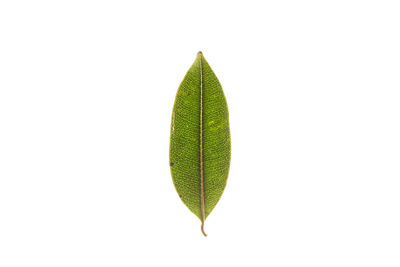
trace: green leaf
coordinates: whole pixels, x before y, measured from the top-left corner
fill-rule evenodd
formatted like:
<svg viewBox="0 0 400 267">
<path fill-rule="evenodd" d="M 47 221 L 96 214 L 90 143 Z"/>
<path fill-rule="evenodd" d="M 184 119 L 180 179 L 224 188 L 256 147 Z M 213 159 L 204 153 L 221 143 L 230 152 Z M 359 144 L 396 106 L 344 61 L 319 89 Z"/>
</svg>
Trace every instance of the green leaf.
<svg viewBox="0 0 400 267">
<path fill-rule="evenodd" d="M 172 116 L 170 144 L 170 165 L 173 182 L 181 200 L 201 221 L 201 229 L 204 235 L 204 221 L 214 208 L 219 200 L 224 190 L 228 176 L 230 161 L 231 146 L 228 109 L 225 97 L 220 83 L 201 52 L 199 52 L 195 61 L 188 71 L 179 87 L 174 104 Z"/>
</svg>

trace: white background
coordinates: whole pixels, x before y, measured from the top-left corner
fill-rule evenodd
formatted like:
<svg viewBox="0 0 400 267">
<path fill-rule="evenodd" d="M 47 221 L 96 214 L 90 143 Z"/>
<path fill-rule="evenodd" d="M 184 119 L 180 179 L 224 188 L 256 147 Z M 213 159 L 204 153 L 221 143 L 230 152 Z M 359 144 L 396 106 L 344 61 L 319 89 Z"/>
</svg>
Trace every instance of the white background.
<svg viewBox="0 0 400 267">
<path fill-rule="evenodd" d="M 0 1 L 0 266 L 249 266 L 400 266 L 400 10 L 398 1 L 171 1 Z M 232 160 L 227 187 L 219 203 L 206 222 L 207 239 L 201 235 L 199 221 L 181 202 L 173 187 L 168 164 L 169 135 L 172 106 L 178 86 L 200 49 L 221 81 L 229 105 L 232 137 Z"/>
</svg>

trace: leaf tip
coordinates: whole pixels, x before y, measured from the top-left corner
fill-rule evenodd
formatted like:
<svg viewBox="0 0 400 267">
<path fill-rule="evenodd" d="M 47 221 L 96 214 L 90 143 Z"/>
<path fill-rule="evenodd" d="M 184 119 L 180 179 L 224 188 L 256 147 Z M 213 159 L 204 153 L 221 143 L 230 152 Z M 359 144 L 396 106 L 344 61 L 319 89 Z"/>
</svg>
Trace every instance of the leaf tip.
<svg viewBox="0 0 400 267">
<path fill-rule="evenodd" d="M 197 56 L 202 56 L 203 55 L 202 51 L 199 51 L 197 54 Z"/>
</svg>

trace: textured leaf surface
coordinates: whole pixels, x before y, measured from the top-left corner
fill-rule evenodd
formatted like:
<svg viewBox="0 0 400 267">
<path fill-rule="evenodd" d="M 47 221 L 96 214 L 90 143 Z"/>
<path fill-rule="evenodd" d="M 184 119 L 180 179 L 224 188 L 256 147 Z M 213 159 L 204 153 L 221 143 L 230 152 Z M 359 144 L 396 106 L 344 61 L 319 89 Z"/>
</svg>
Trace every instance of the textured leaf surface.
<svg viewBox="0 0 400 267">
<path fill-rule="evenodd" d="M 224 94 L 220 83 L 200 51 L 195 61 L 185 76 L 179 87 L 176 97 L 172 116 L 170 146 L 170 165 L 173 181 L 180 198 L 184 203 L 202 222 L 201 228 L 204 235 L 204 221 L 214 208 L 219 200 L 224 190 L 228 176 L 231 150 L 228 109 Z"/>
</svg>

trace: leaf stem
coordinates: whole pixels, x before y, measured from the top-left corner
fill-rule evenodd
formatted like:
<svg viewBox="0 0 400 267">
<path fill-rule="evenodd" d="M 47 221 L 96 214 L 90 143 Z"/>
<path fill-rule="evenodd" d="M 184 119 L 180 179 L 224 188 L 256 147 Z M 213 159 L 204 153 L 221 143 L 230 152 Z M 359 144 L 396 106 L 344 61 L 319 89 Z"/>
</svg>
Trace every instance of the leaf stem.
<svg viewBox="0 0 400 267">
<path fill-rule="evenodd" d="M 204 223 L 202 220 L 201 226 L 201 230 L 204 236 L 206 237 L 207 235 L 204 230 Z"/>
</svg>

